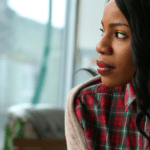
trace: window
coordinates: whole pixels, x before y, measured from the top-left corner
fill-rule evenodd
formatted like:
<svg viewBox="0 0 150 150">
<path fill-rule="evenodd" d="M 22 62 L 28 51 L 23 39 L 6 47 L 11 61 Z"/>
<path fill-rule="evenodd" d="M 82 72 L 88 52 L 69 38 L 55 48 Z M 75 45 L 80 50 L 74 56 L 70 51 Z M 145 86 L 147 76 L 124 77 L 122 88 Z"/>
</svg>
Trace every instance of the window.
<svg viewBox="0 0 150 150">
<path fill-rule="evenodd" d="M 76 47 L 75 58 L 75 63 L 74 72 L 82 68 L 91 68 L 95 70 L 97 70 L 96 59 L 98 58 L 99 54 L 96 50 L 95 48 L 97 44 L 101 37 L 101 33 L 100 33 L 99 29 L 101 26 L 101 20 L 104 7 L 106 3 L 106 1 L 97 0 L 93 2 L 94 1 L 81 0 L 83 1 L 79 1 L 78 14 L 77 34 L 76 39 Z M 73 82 L 73 87 L 90 79 L 93 77 L 92 75 L 85 71 L 81 70 L 74 75 Z"/>
<path fill-rule="evenodd" d="M 7 110 L 9 106 L 15 105 L 19 103 L 31 103 L 35 92 L 35 88 L 38 80 L 38 76 L 41 68 L 45 47 L 47 35 L 47 26 L 49 15 L 49 0 L 6 0 L 1 0 L 0 3 L 0 43 L 0 121 L 0 150 L 4 141 L 3 132 L 5 122 L 7 119 Z M 59 80 L 61 76 L 61 69 L 60 69 L 62 62 L 63 48 L 65 28 L 67 0 L 53 0 L 52 3 L 52 23 L 51 21 L 52 28 L 50 46 L 50 52 L 48 56 L 47 69 L 41 94 L 40 98 L 39 103 L 47 103 L 53 106 L 57 106 L 59 101 L 58 98 L 59 98 L 58 94 L 60 86 Z"/>
</svg>

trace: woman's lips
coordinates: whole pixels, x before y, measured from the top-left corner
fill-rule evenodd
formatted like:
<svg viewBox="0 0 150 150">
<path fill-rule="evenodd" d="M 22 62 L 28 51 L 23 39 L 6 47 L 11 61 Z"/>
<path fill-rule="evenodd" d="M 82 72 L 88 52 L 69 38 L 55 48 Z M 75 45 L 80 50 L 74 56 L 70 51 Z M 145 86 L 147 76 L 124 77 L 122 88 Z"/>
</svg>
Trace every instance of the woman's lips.
<svg viewBox="0 0 150 150">
<path fill-rule="evenodd" d="M 99 68 L 98 66 L 97 70 L 99 74 L 104 75 L 107 73 L 108 73 L 114 70 L 114 68 L 110 68 L 104 67 L 106 68 Z"/>
<path fill-rule="evenodd" d="M 108 64 L 103 61 L 98 61 L 97 59 L 97 66 L 98 66 L 97 70 L 99 74 L 103 75 L 112 71 L 112 69 L 113 71 L 115 67 L 112 66 Z"/>
<path fill-rule="evenodd" d="M 116 68 L 108 64 L 103 61 L 98 61 L 97 59 L 97 66 L 101 68 Z"/>
</svg>

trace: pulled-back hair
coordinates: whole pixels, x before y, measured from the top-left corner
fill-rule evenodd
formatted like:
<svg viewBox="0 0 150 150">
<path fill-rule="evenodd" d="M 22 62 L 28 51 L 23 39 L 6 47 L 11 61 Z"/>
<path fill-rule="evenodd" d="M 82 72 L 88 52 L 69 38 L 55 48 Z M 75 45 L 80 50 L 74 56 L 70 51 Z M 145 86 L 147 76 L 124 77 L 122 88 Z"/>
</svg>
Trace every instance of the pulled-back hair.
<svg viewBox="0 0 150 150">
<path fill-rule="evenodd" d="M 149 22 L 150 16 L 150 0 L 115 0 L 116 3 L 120 10 L 127 20 L 129 24 L 131 31 L 131 44 L 132 56 L 133 60 L 137 66 L 137 70 L 133 76 L 132 83 L 135 90 L 136 96 L 136 102 L 139 109 L 139 111 L 136 115 L 136 125 L 139 132 L 149 140 L 149 144 L 150 144 L 150 140 L 148 136 L 140 127 L 140 124 L 143 117 L 146 116 L 150 119 L 150 114 L 146 111 L 149 109 L 150 105 L 150 96 L 148 90 L 149 73 L 150 69 L 150 20 Z"/>
<path fill-rule="evenodd" d="M 136 126 L 139 132 L 149 141 L 149 146 L 150 144 L 150 140 L 147 134 L 141 129 L 140 124 L 143 117 L 146 116 L 150 119 L 150 115 L 147 111 L 150 107 L 150 95 L 148 90 L 148 86 L 150 67 L 150 0 L 115 0 L 116 3 L 120 10 L 127 20 L 129 24 L 131 31 L 131 42 L 132 58 L 137 67 L 137 69 L 133 76 L 132 83 L 136 96 L 136 103 L 138 107 L 138 111 L 136 115 Z M 85 70 L 89 72 L 94 76 L 98 75 L 95 71 L 89 68 L 85 69 L 84 68 L 79 70 Z"/>
</svg>

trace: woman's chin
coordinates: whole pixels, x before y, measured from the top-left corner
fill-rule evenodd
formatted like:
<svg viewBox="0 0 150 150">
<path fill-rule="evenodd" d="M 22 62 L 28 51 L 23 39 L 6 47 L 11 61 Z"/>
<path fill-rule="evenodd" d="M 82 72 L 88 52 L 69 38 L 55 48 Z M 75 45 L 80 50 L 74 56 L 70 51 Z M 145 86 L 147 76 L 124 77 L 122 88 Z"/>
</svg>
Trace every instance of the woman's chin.
<svg viewBox="0 0 150 150">
<path fill-rule="evenodd" d="M 111 81 L 107 80 L 106 80 L 102 78 L 101 81 L 102 79 L 102 84 L 109 88 L 112 88 L 122 86 L 128 83 L 129 82 L 122 82 L 124 83 L 120 82 L 117 82 L 117 80 L 109 80 Z"/>
</svg>

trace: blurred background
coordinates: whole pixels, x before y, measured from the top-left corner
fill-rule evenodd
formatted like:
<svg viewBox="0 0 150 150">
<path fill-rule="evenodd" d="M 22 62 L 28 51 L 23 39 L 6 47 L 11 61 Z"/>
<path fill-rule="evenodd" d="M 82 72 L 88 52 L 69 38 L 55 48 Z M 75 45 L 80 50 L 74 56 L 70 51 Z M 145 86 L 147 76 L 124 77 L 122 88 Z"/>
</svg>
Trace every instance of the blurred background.
<svg viewBox="0 0 150 150">
<path fill-rule="evenodd" d="M 7 120 L 7 109 L 12 106 L 19 104 L 23 105 L 26 103 L 32 103 L 42 63 L 42 59 L 44 54 L 46 40 L 48 19 L 49 17 L 49 0 L 0 0 L 0 149 L 2 148 L 4 141 L 4 126 Z M 51 37 L 49 43 L 51 44 L 50 51 L 48 55 L 47 68 L 41 93 L 38 103 L 51 105 L 51 107 L 60 108 L 65 110 L 67 98 L 70 90 L 77 85 L 82 83 L 92 78 L 92 75 L 85 71 L 80 71 L 73 75 L 76 71 L 82 68 L 91 68 L 96 70 L 97 66 L 95 61 L 99 55 L 95 49 L 96 45 L 100 39 L 101 35 L 100 27 L 101 29 L 101 20 L 106 0 L 93 0 L 95 1 L 87 0 L 52 0 Z"/>
</svg>

